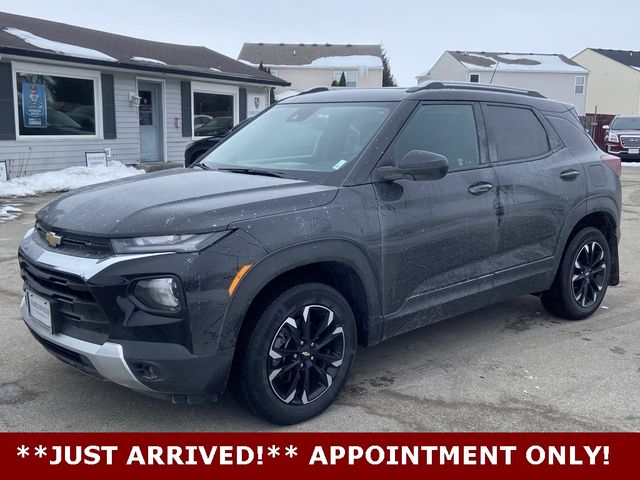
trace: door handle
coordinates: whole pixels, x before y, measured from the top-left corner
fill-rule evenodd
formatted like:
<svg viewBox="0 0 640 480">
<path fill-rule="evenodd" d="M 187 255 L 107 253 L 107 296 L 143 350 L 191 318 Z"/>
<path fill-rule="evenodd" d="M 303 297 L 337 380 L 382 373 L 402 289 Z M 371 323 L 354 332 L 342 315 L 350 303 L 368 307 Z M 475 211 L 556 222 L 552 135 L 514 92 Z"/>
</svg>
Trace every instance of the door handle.
<svg viewBox="0 0 640 480">
<path fill-rule="evenodd" d="M 580 174 L 578 171 L 571 169 L 563 171 L 560 174 L 560 178 L 565 181 L 572 181 L 576 179 L 579 175 Z"/>
<path fill-rule="evenodd" d="M 480 182 L 473 185 L 468 188 L 468 192 L 473 195 L 479 195 L 490 192 L 494 189 L 494 185 L 489 183 L 484 182 Z"/>
</svg>

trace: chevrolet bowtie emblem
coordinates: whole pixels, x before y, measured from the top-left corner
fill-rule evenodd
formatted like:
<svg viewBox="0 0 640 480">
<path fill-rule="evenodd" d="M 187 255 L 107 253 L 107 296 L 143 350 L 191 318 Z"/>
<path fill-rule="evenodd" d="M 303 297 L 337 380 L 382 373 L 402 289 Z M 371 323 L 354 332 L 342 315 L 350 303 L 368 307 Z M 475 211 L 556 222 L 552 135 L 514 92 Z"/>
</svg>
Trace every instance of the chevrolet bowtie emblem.
<svg viewBox="0 0 640 480">
<path fill-rule="evenodd" d="M 45 237 L 48 244 L 54 248 L 60 246 L 62 242 L 62 236 L 56 235 L 55 233 L 51 232 L 47 232 Z"/>
</svg>

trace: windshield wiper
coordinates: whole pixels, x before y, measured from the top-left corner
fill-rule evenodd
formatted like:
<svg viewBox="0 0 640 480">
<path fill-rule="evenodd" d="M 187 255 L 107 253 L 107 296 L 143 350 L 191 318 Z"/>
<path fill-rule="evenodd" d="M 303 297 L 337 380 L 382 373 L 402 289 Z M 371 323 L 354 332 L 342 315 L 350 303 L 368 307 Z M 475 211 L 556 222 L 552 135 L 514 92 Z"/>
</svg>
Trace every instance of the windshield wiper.
<svg viewBox="0 0 640 480">
<path fill-rule="evenodd" d="M 221 171 L 244 174 L 253 175 L 259 175 L 275 177 L 282 178 L 292 178 L 284 173 L 274 171 L 258 169 L 242 167 L 223 167 L 221 168 L 216 168 L 216 170 Z"/>
<path fill-rule="evenodd" d="M 193 165 L 202 168 L 200 169 L 207 170 L 213 170 L 212 168 L 201 162 L 197 163 L 196 163 Z"/>
</svg>

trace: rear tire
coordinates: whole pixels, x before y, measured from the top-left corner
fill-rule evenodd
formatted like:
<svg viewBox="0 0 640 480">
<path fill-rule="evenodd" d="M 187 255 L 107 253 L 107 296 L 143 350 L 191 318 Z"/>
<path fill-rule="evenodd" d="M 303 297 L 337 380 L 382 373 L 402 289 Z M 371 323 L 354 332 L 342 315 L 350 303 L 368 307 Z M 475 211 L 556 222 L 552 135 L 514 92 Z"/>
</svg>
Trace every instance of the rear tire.
<svg viewBox="0 0 640 480">
<path fill-rule="evenodd" d="M 320 414 L 334 402 L 345 383 L 355 355 L 357 335 L 353 313 L 346 299 L 334 288 L 318 283 L 305 283 L 288 289 L 271 300 L 267 300 L 256 314 L 238 342 L 235 368 L 231 380 L 232 391 L 238 400 L 252 412 L 274 423 L 285 425 L 301 422 Z"/>
<path fill-rule="evenodd" d="M 593 227 L 588 227 L 579 231 L 567 246 L 554 282 L 549 290 L 541 294 L 541 301 L 546 310 L 559 317 L 571 320 L 579 320 L 589 317 L 597 310 L 603 299 L 607 289 L 611 272 L 611 257 L 608 243 L 601 231 Z"/>
</svg>

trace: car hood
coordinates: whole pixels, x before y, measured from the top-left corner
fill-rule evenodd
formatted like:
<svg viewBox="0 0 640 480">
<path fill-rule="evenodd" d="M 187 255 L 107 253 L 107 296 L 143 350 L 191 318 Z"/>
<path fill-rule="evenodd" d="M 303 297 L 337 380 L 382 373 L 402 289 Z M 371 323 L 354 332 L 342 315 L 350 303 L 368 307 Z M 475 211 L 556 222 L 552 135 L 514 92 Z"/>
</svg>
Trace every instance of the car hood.
<svg viewBox="0 0 640 480">
<path fill-rule="evenodd" d="M 640 130 L 622 130 L 612 129 L 611 132 L 614 133 L 618 135 L 640 135 Z"/>
<path fill-rule="evenodd" d="M 37 213 L 36 219 L 52 230 L 106 237 L 124 237 L 178 233 L 200 233 L 223 230 L 232 222 L 321 206 L 331 202 L 337 193 L 337 187 L 324 186 L 300 180 L 195 169 L 173 169 L 123 179 L 82 188 L 65 194 L 50 202 Z"/>
</svg>

